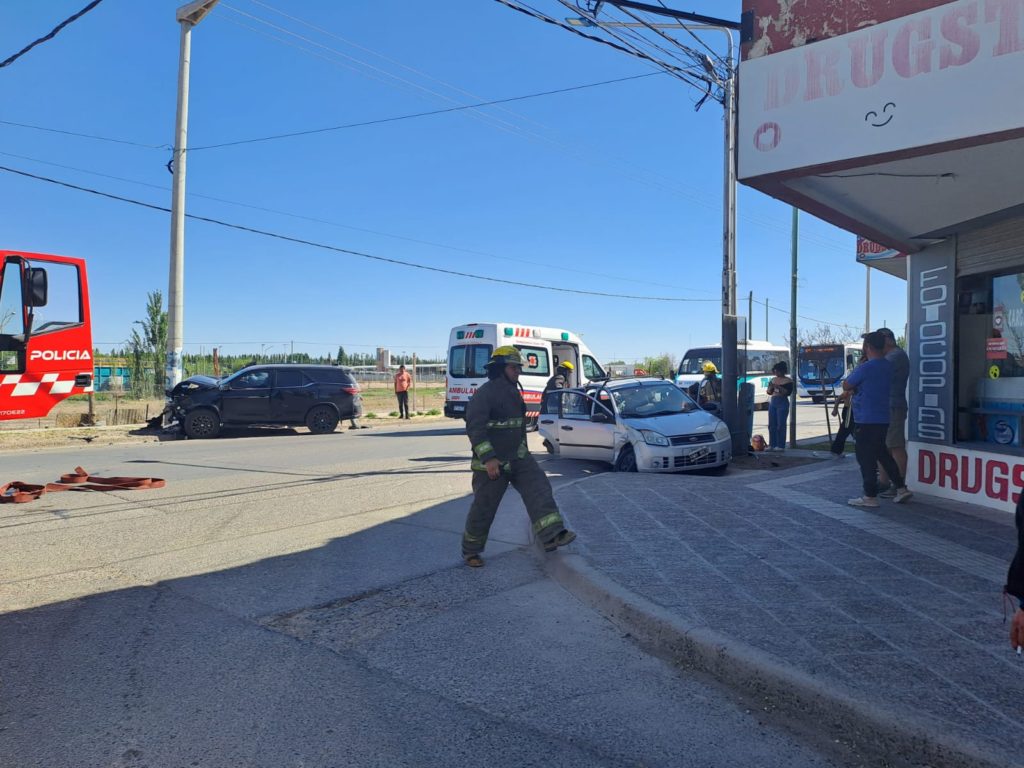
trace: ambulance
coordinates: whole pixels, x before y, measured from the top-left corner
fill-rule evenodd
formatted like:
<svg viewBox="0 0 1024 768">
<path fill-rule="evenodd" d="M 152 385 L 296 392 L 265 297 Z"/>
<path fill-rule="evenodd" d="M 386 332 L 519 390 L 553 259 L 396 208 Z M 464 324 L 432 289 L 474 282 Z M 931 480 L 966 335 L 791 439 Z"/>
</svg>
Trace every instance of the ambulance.
<svg viewBox="0 0 1024 768">
<path fill-rule="evenodd" d="M 93 391 L 93 370 L 90 313 L 85 262 L 80 259 L 42 254 L 0 250 L 0 396 L 0 420 L 35 418 L 47 415 L 53 406 L 70 396 Z"/>
<path fill-rule="evenodd" d="M 580 387 L 591 381 L 608 378 L 606 372 L 577 334 L 566 330 L 516 323 L 473 323 L 456 326 L 451 330 L 447 358 L 447 378 L 444 414 L 451 418 L 464 418 L 466 406 L 478 387 L 487 381 L 485 366 L 496 348 L 509 345 L 516 347 L 521 353 L 524 365 L 520 378 L 530 426 L 535 427 L 544 388 L 562 361 L 571 363 L 574 369 L 569 377 L 568 387 Z"/>
</svg>

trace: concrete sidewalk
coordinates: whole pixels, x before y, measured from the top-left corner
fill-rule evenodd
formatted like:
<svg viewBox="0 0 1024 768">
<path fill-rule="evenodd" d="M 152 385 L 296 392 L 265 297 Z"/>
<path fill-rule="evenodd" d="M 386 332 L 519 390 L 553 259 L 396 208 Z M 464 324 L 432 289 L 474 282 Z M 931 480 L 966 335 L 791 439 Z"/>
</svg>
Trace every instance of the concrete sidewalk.
<svg viewBox="0 0 1024 768">
<path fill-rule="evenodd" d="M 551 575 L 655 651 L 681 664 L 710 673 L 774 711 L 893 765 L 1021 765 L 1024 761 L 1024 662 L 1010 648 L 1001 605 L 1001 589 L 1015 544 L 1011 516 L 919 495 L 903 506 L 884 501 L 877 511 L 848 507 L 846 500 L 861 493 L 857 464 L 850 458 L 783 470 L 730 471 L 722 477 L 604 473 L 558 490 L 557 499 L 579 538 L 568 553 L 545 559 Z"/>
</svg>

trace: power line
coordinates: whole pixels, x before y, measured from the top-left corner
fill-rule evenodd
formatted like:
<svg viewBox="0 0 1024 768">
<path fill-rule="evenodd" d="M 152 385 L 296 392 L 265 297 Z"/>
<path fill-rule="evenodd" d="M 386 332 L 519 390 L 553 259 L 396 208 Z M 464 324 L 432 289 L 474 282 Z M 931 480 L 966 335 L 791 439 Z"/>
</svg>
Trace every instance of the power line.
<svg viewBox="0 0 1024 768">
<path fill-rule="evenodd" d="M 47 132 L 100 141 L 151 149 L 158 149 L 162 150 L 171 149 L 170 145 L 166 144 L 156 145 L 146 144 L 128 140 L 102 136 L 93 134 L 82 133 L 42 126 L 4 120 L 0 120 L 0 125 L 5 125 Z"/>
<path fill-rule="evenodd" d="M 186 197 L 211 201 L 310 222 L 442 249 L 538 267 L 638 284 L 653 285 L 698 293 L 714 293 L 710 291 L 659 282 L 638 279 L 527 260 L 519 257 L 509 257 L 483 251 L 360 227 L 324 219 L 192 192 L 188 192 Z M 18 154 L 0 151 L 0 155 L 116 181 L 169 192 L 171 187 L 95 171 Z"/>
<path fill-rule="evenodd" d="M 651 72 L 602 81 L 529 94 L 427 111 L 339 125 L 227 142 L 190 148 L 190 152 L 282 139 L 387 123 L 472 109 L 581 90 L 664 74 L 660 72 Z"/>
<path fill-rule="evenodd" d="M 8 66 L 37 46 L 54 38 L 61 30 L 87 13 L 100 4 L 101 0 L 93 0 L 90 3 L 77 13 L 66 19 L 59 24 L 47 34 L 31 43 L 2 62 L 0 62 L 0 69 Z"/>
<path fill-rule="evenodd" d="M 571 26 L 527 6 L 517 4 L 504 0 L 495 0 L 500 4 L 531 17 L 559 27 L 589 40 L 598 42 L 630 55 L 643 59 L 657 66 L 677 78 L 689 81 L 684 75 L 683 71 L 671 65 L 661 63 L 645 53 L 629 47 L 592 35 L 583 32 Z"/>
<path fill-rule="evenodd" d="M 212 218 L 186 213 L 187 218 L 284 241 L 381 262 L 455 276 L 490 282 L 562 293 L 634 300 L 680 303 L 716 302 L 720 299 L 701 299 L 670 297 L 656 297 L 581 290 L 516 281 L 435 267 L 403 260 L 380 256 L 295 237 Z M 168 208 L 38 175 L 0 165 L 0 170 L 67 188 L 161 212 L 171 212 Z"/>
</svg>

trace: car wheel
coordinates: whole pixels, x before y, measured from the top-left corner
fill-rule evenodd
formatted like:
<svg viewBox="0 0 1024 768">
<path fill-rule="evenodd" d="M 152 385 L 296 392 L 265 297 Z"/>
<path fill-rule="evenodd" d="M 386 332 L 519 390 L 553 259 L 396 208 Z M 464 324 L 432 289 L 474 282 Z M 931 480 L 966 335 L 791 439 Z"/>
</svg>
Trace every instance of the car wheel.
<svg viewBox="0 0 1024 768">
<path fill-rule="evenodd" d="M 328 405 L 319 405 L 311 409 L 307 415 L 306 420 L 306 425 L 312 434 L 324 434 L 333 432 L 336 428 L 339 422 L 339 417 L 336 411 Z"/>
<path fill-rule="evenodd" d="M 637 466 L 635 452 L 632 446 L 625 446 L 620 452 L 614 466 L 615 471 L 622 472 L 637 472 Z"/>
<path fill-rule="evenodd" d="M 549 454 L 554 454 L 554 449 L 552 444 L 546 439 L 542 442 L 544 447 Z"/>
<path fill-rule="evenodd" d="M 190 439 L 209 439 L 217 437 L 220 433 L 221 425 L 219 417 L 213 410 L 206 408 L 191 411 L 186 415 L 183 425 L 184 434 Z"/>
</svg>

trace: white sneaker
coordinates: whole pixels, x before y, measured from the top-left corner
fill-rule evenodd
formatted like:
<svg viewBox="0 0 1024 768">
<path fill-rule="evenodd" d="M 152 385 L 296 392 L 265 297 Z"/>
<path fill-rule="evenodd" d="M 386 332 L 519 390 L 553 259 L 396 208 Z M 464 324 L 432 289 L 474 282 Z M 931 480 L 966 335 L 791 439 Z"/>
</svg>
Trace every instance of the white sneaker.
<svg viewBox="0 0 1024 768">
<path fill-rule="evenodd" d="M 897 489 L 893 499 L 894 503 L 903 503 L 912 498 L 913 494 L 909 489 L 904 486 L 903 488 Z"/>
<path fill-rule="evenodd" d="M 869 508 L 878 508 L 880 505 L 876 497 L 865 497 L 863 496 L 847 500 L 848 505 L 856 507 Z"/>
</svg>

